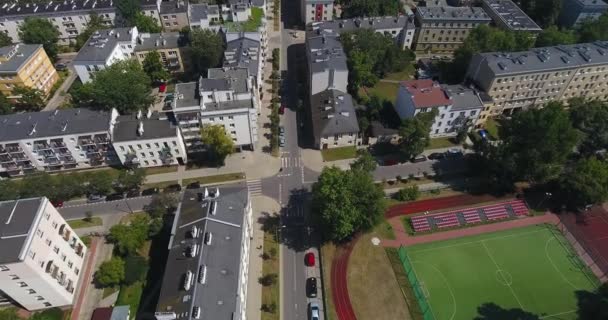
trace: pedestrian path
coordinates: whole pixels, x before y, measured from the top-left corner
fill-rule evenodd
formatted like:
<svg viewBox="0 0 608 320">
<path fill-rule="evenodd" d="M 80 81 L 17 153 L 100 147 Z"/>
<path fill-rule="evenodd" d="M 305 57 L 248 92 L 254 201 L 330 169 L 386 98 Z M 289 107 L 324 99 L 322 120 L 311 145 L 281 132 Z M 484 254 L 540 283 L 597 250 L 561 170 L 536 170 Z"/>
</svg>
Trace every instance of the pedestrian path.
<svg viewBox="0 0 608 320">
<path fill-rule="evenodd" d="M 294 157 L 287 155 L 282 155 L 281 158 L 281 167 L 284 168 L 298 167 L 302 167 L 303 165 L 301 157 Z"/>
<path fill-rule="evenodd" d="M 253 180 L 247 180 L 247 185 L 249 192 L 251 196 L 258 196 L 262 195 L 262 188 L 261 181 L 260 179 L 257 179 Z"/>
</svg>

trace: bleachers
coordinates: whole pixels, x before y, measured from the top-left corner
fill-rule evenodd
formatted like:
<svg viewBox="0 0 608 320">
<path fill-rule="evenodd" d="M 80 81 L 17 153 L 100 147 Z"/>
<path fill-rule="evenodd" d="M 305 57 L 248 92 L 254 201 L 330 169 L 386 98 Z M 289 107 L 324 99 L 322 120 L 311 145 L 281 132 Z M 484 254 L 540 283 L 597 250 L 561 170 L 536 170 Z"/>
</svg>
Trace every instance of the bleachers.
<svg viewBox="0 0 608 320">
<path fill-rule="evenodd" d="M 514 216 L 523 216 L 528 214 L 528 209 L 525 203 L 521 200 L 511 200 L 500 203 L 472 208 L 461 209 L 434 214 L 413 216 L 411 220 L 414 232 L 426 232 L 435 229 L 441 229 L 461 226 L 469 224 L 474 224 L 486 221 L 495 221 L 509 218 Z M 463 216 L 459 220 L 459 214 Z M 511 214 L 509 210 L 513 212 Z"/>
</svg>

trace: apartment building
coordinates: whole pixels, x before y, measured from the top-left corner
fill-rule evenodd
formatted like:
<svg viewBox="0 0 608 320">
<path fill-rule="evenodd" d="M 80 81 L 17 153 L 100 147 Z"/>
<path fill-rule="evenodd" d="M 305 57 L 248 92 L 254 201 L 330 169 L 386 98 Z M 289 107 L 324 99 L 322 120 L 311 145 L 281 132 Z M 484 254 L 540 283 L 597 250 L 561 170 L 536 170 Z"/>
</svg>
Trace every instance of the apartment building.
<svg viewBox="0 0 608 320">
<path fill-rule="evenodd" d="M 266 58 L 265 46 L 262 46 L 261 37 L 261 33 L 226 33 L 226 48 L 224 52 L 224 60 L 223 65 L 224 69 L 247 69 L 248 75 L 251 79 L 252 91 L 253 97 L 258 110 L 261 108 L 261 97 L 264 77 L 263 76 L 263 70 Z"/>
<path fill-rule="evenodd" d="M 531 34 L 535 35 L 543 30 L 522 10 L 511 0 L 482 0 L 482 5 L 487 14 L 491 17 L 494 22 L 494 24 L 500 28 L 510 31 L 523 31 L 533 33 Z"/>
<path fill-rule="evenodd" d="M 586 20 L 595 20 L 608 11 L 608 3 L 602 0 L 563 0 L 559 18 L 557 19 L 562 27 L 571 27 L 577 25 Z"/>
<path fill-rule="evenodd" d="M 185 147 L 181 133 L 178 127 L 170 121 L 165 120 L 161 120 L 158 114 L 149 111 L 144 116 L 140 110 L 136 115 L 115 116 L 110 127 L 111 137 L 113 146 L 119 160 L 126 167 L 152 167 L 166 165 L 174 165 L 178 164 L 182 165 L 187 162 L 187 156 Z"/>
<path fill-rule="evenodd" d="M 359 128 L 354 105 L 352 97 L 343 91 L 329 89 L 322 92 L 312 95 L 310 99 L 311 109 L 311 115 L 315 147 L 319 149 L 327 149 L 348 146 L 356 146 L 361 144 L 361 140 L 359 136 Z"/>
<path fill-rule="evenodd" d="M 305 25 L 311 22 L 320 21 L 325 21 L 332 20 L 334 15 L 334 0 L 301 0 L 301 18 Z"/>
<path fill-rule="evenodd" d="M 159 8 L 160 23 L 163 27 L 164 31 L 179 31 L 183 28 L 189 26 L 188 11 L 188 5 L 182 0 L 173 1 L 161 2 Z"/>
<path fill-rule="evenodd" d="M 307 37 L 306 42 L 306 51 L 308 63 L 308 86 L 310 95 L 314 95 L 328 89 L 333 89 L 347 93 L 348 76 L 347 59 L 338 37 L 333 33 L 321 30 L 317 30 L 316 34 Z"/>
<path fill-rule="evenodd" d="M 175 214 L 169 245 L 169 251 L 155 314 L 156 320 L 193 319 L 222 319 L 245 320 L 246 316 L 249 257 L 252 233 L 252 208 L 246 183 L 238 183 L 214 188 L 192 189 L 186 190 Z"/>
<path fill-rule="evenodd" d="M 238 149 L 254 149 L 258 139 L 257 124 L 257 107 L 254 103 L 253 87 L 247 69 L 241 68 L 234 69 L 209 69 L 208 78 L 200 78 L 198 82 L 176 84 L 175 94 L 176 98 L 172 103 L 171 110 L 182 132 L 186 146 L 188 152 L 204 151 L 204 142 L 200 138 L 200 128 L 205 125 L 220 125 L 224 127 L 227 135 L 231 137 Z"/>
<path fill-rule="evenodd" d="M 415 13 L 416 24 L 418 28 L 415 40 L 415 51 L 418 53 L 437 53 L 450 54 L 462 44 L 472 29 L 482 24 L 489 24 L 492 20 L 484 10 L 478 7 L 417 7 Z"/>
<path fill-rule="evenodd" d="M 188 4 L 188 10 L 189 24 L 191 28 L 196 29 L 210 29 L 215 31 L 219 31 L 221 20 L 220 9 L 218 5 L 213 5 L 205 3 L 199 4 Z"/>
<path fill-rule="evenodd" d="M 108 130 L 111 121 L 116 111 L 109 113 L 94 111 L 86 109 L 68 109 L 50 111 L 23 113 L 0 116 L 0 173 L 5 173 L 11 176 L 17 176 L 38 171 L 54 172 L 64 170 L 90 168 L 118 164 L 118 160 L 112 148 Z"/>
<path fill-rule="evenodd" d="M 16 44 L 0 48 L 0 92 L 7 96 L 11 96 L 14 88 L 21 86 L 41 90 L 45 95 L 49 94 L 54 84 L 58 81 L 59 77 L 53 65 L 42 46 L 37 44 Z"/>
<path fill-rule="evenodd" d="M 136 39 L 136 44 L 134 48 L 135 56 L 140 63 L 142 64 L 147 54 L 153 51 L 157 51 L 166 69 L 172 72 L 184 72 L 188 56 L 183 53 L 187 45 L 187 40 L 178 32 L 165 32 L 163 33 L 139 33 Z"/>
<path fill-rule="evenodd" d="M 78 285 L 87 248 L 78 236 L 70 227 L 60 214 L 52 205 L 48 199 L 43 197 L 0 202 L 0 270 L 0 291 L 25 308 L 31 311 L 54 307 L 68 306 L 73 304 L 75 289 Z"/>
<path fill-rule="evenodd" d="M 597 41 L 599 42 L 538 48 L 526 51 L 506 53 L 498 52 L 475 54 L 472 59 L 467 72 L 467 79 L 473 83 L 493 99 L 493 103 L 487 115 L 510 114 L 518 109 L 541 105 L 550 101 L 555 100 L 566 102 L 572 97 L 584 97 L 590 99 L 608 100 L 608 41 Z"/>
<path fill-rule="evenodd" d="M 402 82 L 399 89 L 395 106 L 395 110 L 401 119 L 407 119 L 415 117 L 418 113 L 429 112 L 435 109 L 438 111 L 431 128 L 430 135 L 432 137 L 455 136 L 460 128 L 464 125 L 472 126 L 476 124 L 483 107 L 481 99 L 475 91 L 462 85 L 442 85 L 430 79 L 423 80 L 414 80 Z"/>
<path fill-rule="evenodd" d="M 313 35 L 320 30 L 326 31 L 332 34 L 338 35 L 343 32 L 355 31 L 362 29 L 370 29 L 382 34 L 390 36 L 395 39 L 396 44 L 403 49 L 407 48 L 411 48 L 416 30 L 413 17 L 403 16 L 386 16 L 384 17 L 368 17 L 348 19 L 341 19 L 317 22 L 313 22 L 308 25 L 308 33 Z"/>
</svg>

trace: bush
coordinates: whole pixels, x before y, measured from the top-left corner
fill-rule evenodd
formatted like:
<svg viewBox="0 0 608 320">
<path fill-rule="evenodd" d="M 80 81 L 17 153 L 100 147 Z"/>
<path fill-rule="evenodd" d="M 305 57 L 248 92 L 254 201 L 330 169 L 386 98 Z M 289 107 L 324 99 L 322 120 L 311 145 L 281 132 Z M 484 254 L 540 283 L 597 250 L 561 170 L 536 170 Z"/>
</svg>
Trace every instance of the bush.
<svg viewBox="0 0 608 320">
<path fill-rule="evenodd" d="M 113 259 L 104 262 L 100 265 L 99 269 L 95 274 L 95 280 L 97 284 L 101 287 L 110 287 L 118 285 L 125 279 L 125 264 L 123 260 L 119 258 L 111 258 Z"/>
<path fill-rule="evenodd" d="M 262 311 L 270 313 L 275 313 L 277 308 L 275 303 L 273 302 L 268 304 L 263 304 L 261 308 L 262 310 Z"/>
<path fill-rule="evenodd" d="M 415 200 L 419 197 L 420 193 L 418 187 L 416 186 L 410 186 L 412 187 L 408 187 L 400 189 L 395 195 L 395 199 L 401 201 L 411 201 Z"/>
<path fill-rule="evenodd" d="M 262 276 L 258 279 L 259 283 L 264 286 L 270 286 L 276 283 L 278 277 L 277 274 L 273 273 Z"/>
<path fill-rule="evenodd" d="M 124 284 L 130 285 L 138 281 L 144 280 L 148 270 L 148 264 L 146 261 L 146 259 L 140 256 L 129 256 L 124 260 L 125 268 L 124 266 L 125 272 Z"/>
</svg>

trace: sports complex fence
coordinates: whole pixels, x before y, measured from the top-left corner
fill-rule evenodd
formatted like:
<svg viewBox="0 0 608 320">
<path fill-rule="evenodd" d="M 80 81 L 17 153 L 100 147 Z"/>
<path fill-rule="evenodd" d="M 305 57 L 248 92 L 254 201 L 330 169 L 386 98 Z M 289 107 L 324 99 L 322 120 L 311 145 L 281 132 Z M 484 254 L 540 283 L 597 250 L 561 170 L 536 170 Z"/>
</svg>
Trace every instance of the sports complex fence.
<svg viewBox="0 0 608 320">
<path fill-rule="evenodd" d="M 414 297 L 420 308 L 422 315 L 422 319 L 427 320 L 436 320 L 432 312 L 429 304 L 427 300 L 428 295 L 428 291 L 425 292 L 424 284 L 419 281 L 417 277 L 416 273 L 410 260 L 405 247 L 401 246 L 398 251 L 399 257 L 406 274 L 412 290 Z"/>
</svg>

